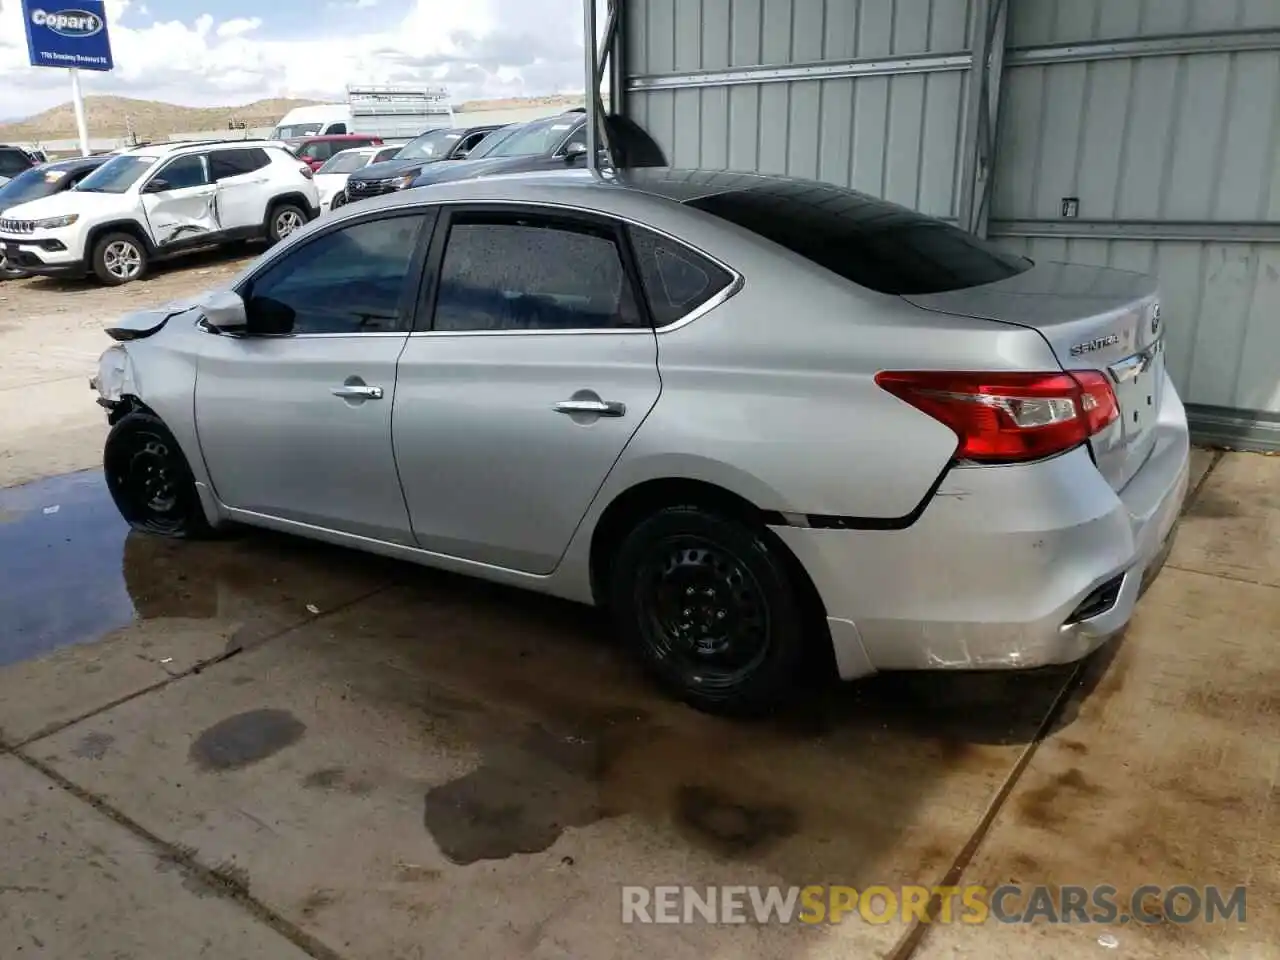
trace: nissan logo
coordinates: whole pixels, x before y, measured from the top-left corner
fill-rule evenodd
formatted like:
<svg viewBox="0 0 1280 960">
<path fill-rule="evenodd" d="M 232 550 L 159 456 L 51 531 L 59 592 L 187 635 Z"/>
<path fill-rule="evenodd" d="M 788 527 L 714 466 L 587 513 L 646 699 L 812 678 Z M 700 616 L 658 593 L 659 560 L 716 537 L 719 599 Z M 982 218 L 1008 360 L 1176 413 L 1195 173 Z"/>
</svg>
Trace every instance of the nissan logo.
<svg viewBox="0 0 1280 960">
<path fill-rule="evenodd" d="M 59 36 L 78 39 L 90 37 L 101 32 L 104 26 L 103 19 L 96 14 L 87 11 L 71 9 L 52 13 L 37 8 L 31 15 L 31 23 L 36 26 L 42 26 Z"/>
</svg>

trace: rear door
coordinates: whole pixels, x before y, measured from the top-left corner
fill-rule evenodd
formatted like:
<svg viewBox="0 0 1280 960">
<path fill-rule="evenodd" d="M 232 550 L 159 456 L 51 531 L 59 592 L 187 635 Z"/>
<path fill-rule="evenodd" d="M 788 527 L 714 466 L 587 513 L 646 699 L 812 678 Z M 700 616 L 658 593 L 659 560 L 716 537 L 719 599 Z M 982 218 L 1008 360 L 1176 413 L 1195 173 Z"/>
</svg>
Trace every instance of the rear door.
<svg viewBox="0 0 1280 960">
<path fill-rule="evenodd" d="M 269 180 L 267 168 L 271 161 L 265 150 L 258 148 L 237 148 L 212 151 L 209 156 L 211 178 L 216 187 L 217 218 L 223 230 L 230 231 L 238 230 L 247 231 L 262 228 L 266 218 L 267 187 Z"/>
<path fill-rule="evenodd" d="M 420 316 L 428 324 L 410 336 L 399 365 L 393 440 L 416 540 L 426 550 L 531 573 L 552 572 L 601 484 L 659 396 L 657 343 L 630 266 L 620 226 L 607 220 L 569 215 L 537 206 L 457 207 L 445 211 L 433 243 L 431 281 Z"/>
<path fill-rule="evenodd" d="M 207 157 L 199 153 L 174 158 L 160 166 L 141 189 L 142 205 L 157 247 L 162 249 L 170 246 L 197 243 L 206 238 L 214 239 L 221 230 L 216 213 L 216 188 L 210 180 Z"/>
</svg>

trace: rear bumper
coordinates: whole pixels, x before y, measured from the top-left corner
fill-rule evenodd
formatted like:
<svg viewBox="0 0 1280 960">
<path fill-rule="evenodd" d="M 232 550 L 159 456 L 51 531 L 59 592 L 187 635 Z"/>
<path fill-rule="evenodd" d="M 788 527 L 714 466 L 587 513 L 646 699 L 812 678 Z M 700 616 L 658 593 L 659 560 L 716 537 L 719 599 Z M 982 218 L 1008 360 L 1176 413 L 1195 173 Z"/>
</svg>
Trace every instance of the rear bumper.
<svg viewBox="0 0 1280 960">
<path fill-rule="evenodd" d="M 846 678 L 889 669 L 979 669 L 1032 667 L 1071 662 L 1089 654 L 1127 625 L 1141 592 L 1159 570 L 1168 551 L 1187 488 L 1189 472 L 1189 435 L 1185 411 L 1171 383 L 1166 382 L 1154 449 L 1142 468 L 1119 494 L 1110 488 L 1083 447 L 1049 460 L 1017 466 L 953 468 L 918 521 L 903 531 L 856 531 L 773 527 L 810 574 L 826 607 L 840 673 Z"/>
</svg>

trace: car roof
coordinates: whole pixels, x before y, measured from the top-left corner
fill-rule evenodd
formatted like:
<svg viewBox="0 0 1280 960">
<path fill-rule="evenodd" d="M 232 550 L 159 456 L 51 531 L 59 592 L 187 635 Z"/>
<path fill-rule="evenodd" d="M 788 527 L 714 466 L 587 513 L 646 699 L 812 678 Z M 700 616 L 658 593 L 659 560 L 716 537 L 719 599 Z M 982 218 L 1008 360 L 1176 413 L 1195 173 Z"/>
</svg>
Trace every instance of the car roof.
<svg viewBox="0 0 1280 960">
<path fill-rule="evenodd" d="M 103 156 L 75 157 L 52 161 L 40 165 L 40 169 L 49 170 L 74 170 L 81 167 L 90 166 L 99 166 L 107 161 L 109 157 Z"/>
<path fill-rule="evenodd" d="M 136 156 L 154 158 L 166 157 L 188 151 L 206 150 L 211 148 L 240 149 L 275 147 L 280 148 L 280 141 L 247 139 L 225 140 L 210 140 L 184 141 L 144 145 L 123 151 L 116 156 Z"/>
<path fill-rule="evenodd" d="M 711 197 L 746 196 L 765 202 L 773 200 L 810 206 L 817 213 L 835 216 L 848 226 L 857 221 L 887 228 L 898 222 L 918 222 L 922 215 L 905 207 L 857 191 L 820 182 L 776 175 L 675 168 L 635 168 L 619 170 L 607 177 L 586 169 L 526 172 L 490 175 L 430 184 L 363 201 L 355 210 L 368 211 L 415 205 L 425 202 L 562 202 L 593 210 L 610 204 L 602 190 L 623 191 L 638 200 L 641 196 L 671 202 L 682 206 Z"/>
</svg>

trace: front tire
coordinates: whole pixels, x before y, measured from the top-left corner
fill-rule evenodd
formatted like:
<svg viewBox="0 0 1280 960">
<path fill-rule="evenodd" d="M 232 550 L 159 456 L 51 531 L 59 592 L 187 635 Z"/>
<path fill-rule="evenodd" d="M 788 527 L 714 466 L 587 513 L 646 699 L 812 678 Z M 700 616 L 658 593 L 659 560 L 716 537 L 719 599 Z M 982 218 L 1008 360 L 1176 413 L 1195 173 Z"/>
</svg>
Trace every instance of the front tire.
<svg viewBox="0 0 1280 960">
<path fill-rule="evenodd" d="M 273 206 L 269 212 L 266 233 L 269 244 L 273 245 L 304 226 L 308 221 L 307 213 L 295 204 L 286 202 Z"/>
<path fill-rule="evenodd" d="M 639 523 L 623 541 L 610 568 L 609 603 L 615 624 L 651 674 L 671 693 L 698 709 L 714 713 L 759 714 L 785 704 L 797 691 L 805 644 L 803 605 L 780 548 L 767 541 L 767 531 L 694 505 L 665 508 Z"/>
<path fill-rule="evenodd" d="M 212 532 L 203 512 L 191 470 L 176 439 L 161 420 L 150 413 L 135 411 L 122 418 L 109 432 L 104 448 L 104 470 L 109 491 L 121 515 L 134 529 L 147 534 L 177 539 L 187 539 L 207 536 Z"/>
<path fill-rule="evenodd" d="M 91 266 L 98 279 L 106 285 L 117 286 L 140 279 L 146 275 L 150 260 L 145 245 L 136 237 L 127 233 L 118 232 L 104 235 L 94 245 L 91 257 Z"/>
</svg>

